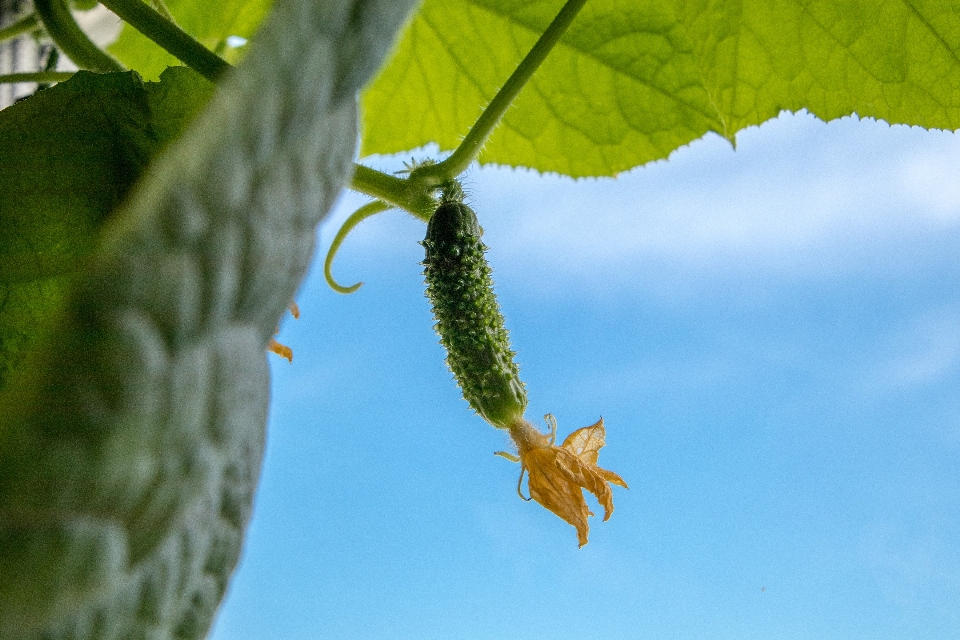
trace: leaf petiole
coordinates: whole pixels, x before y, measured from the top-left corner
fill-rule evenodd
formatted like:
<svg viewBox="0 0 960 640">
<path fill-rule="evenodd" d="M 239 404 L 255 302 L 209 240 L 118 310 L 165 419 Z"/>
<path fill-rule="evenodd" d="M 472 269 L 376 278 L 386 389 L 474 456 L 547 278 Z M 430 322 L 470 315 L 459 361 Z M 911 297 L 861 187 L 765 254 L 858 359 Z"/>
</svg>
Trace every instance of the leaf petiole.
<svg viewBox="0 0 960 640">
<path fill-rule="evenodd" d="M 441 162 L 432 164 L 424 164 L 411 171 L 410 176 L 404 179 L 388 175 L 357 163 L 350 187 L 354 190 L 388 202 L 411 213 L 421 219 L 428 220 L 436 205 L 430 193 L 437 187 L 459 176 L 476 158 L 485 143 L 521 91 L 568 28 L 584 5 L 587 0 L 568 0 L 561 10 L 489 104 L 453 154 Z"/>
<path fill-rule="evenodd" d="M 477 156 L 485 143 L 521 91 L 566 31 L 586 2 L 586 0 L 568 0 L 564 6 L 528 53 L 488 105 L 456 150 L 448 158 L 436 164 L 423 166 L 411 173 L 410 180 L 422 182 L 432 187 L 450 180 L 464 172 Z"/>
<path fill-rule="evenodd" d="M 9 25 L 0 29 L 0 42 L 4 42 L 15 38 L 36 29 L 40 23 L 37 15 L 32 13 Z"/>
<path fill-rule="evenodd" d="M 231 65 L 211 51 L 159 12 L 140 0 L 101 0 L 101 3 L 148 38 L 212 82 L 217 82 L 222 75 L 231 69 Z"/>
<path fill-rule="evenodd" d="M 64 72 L 42 71 L 40 72 L 28 72 L 0 75 L 0 84 L 11 83 L 48 83 L 63 82 L 68 80 L 73 76 L 75 72 Z"/>
<path fill-rule="evenodd" d="M 125 68 L 119 62 L 99 48 L 82 30 L 77 23 L 64 0 L 35 0 L 34 5 L 37 14 L 45 29 L 61 51 L 65 54 L 80 68 L 102 73 L 125 71 Z"/>
</svg>

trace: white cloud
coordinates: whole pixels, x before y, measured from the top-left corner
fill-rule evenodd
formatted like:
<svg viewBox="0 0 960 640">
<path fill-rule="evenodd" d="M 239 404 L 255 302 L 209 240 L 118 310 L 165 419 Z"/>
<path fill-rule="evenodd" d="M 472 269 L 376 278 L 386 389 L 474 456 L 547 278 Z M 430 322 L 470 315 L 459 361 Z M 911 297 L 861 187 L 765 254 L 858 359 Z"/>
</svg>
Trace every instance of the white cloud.
<svg viewBox="0 0 960 640">
<path fill-rule="evenodd" d="M 922 206 L 920 210 L 927 213 L 935 221 L 951 225 L 960 224 L 960 145 L 955 144 L 945 148 L 932 148 L 923 153 L 913 154 L 903 160 L 901 185 L 904 193 L 915 199 Z"/>
<path fill-rule="evenodd" d="M 475 171 L 471 177 L 475 205 L 490 234 L 489 241 L 507 262 L 516 260 L 545 274 L 570 273 L 590 278 L 607 277 L 625 268 L 635 273 L 664 267 L 681 271 L 767 270 L 817 273 L 842 271 L 865 257 L 881 262 L 918 249 L 910 245 L 931 235 L 960 227 L 960 141 L 953 134 L 847 120 L 827 125 L 807 115 L 788 116 L 742 133 L 737 152 L 717 137 L 708 137 L 676 152 L 670 160 L 639 169 L 619 179 L 578 181 L 505 169 Z"/>
<path fill-rule="evenodd" d="M 765 282 L 778 286 L 793 281 L 829 281 L 833 279 L 896 277 L 923 269 L 951 253 L 960 236 L 960 178 L 960 141 L 957 135 L 850 119 L 825 124 L 808 115 L 787 115 L 740 133 L 737 150 L 717 136 L 709 136 L 675 152 L 669 160 L 648 165 L 616 179 L 578 180 L 502 168 L 472 169 L 464 178 L 470 202 L 478 212 L 501 287 L 518 278 L 531 293 L 622 291 L 624 285 L 665 301 L 690 301 L 719 282 Z M 415 260 L 424 229 L 421 223 L 395 210 L 361 224 L 346 242 L 334 271 L 344 282 L 371 277 L 366 271 L 392 257 Z M 321 251 L 325 249 L 341 221 L 366 199 L 355 194 L 346 196 L 321 233 Z M 398 170 L 409 157 L 365 159 L 382 170 Z M 349 266 L 351 257 L 365 266 L 359 272 Z M 416 157 L 436 155 L 435 149 L 427 149 Z"/>
</svg>

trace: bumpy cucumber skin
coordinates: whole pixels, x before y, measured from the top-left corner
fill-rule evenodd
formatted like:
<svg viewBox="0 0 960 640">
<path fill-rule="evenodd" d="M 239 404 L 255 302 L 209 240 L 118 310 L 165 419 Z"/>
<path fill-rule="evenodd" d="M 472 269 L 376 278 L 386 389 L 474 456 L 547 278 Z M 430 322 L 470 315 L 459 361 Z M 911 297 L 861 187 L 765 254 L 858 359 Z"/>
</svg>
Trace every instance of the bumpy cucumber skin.
<svg viewBox="0 0 960 640">
<path fill-rule="evenodd" d="M 481 232 L 475 212 L 462 202 L 443 202 L 429 221 L 426 237 L 422 244 L 426 250 L 424 275 L 427 286 L 426 295 L 431 301 L 436 322 L 435 328 L 448 354 L 446 361 L 463 392 L 464 397 L 475 411 L 497 428 L 507 428 L 522 418 L 527 402 L 527 395 L 510 347 L 508 334 L 492 286 L 491 270 L 484 257 L 486 246 L 480 241 Z"/>
</svg>

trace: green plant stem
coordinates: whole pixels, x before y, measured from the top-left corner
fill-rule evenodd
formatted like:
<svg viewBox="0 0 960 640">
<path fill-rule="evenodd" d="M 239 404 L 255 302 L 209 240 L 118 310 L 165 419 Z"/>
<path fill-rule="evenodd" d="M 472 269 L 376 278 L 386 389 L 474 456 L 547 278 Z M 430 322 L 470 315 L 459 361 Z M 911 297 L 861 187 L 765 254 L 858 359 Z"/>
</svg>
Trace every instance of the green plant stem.
<svg viewBox="0 0 960 640">
<path fill-rule="evenodd" d="M 232 66 L 208 49 L 153 8 L 140 0 L 101 0 L 101 3 L 148 38 L 209 80 L 217 82 Z"/>
<path fill-rule="evenodd" d="M 396 178 L 360 164 L 355 164 L 355 171 L 351 184 L 352 189 L 378 199 L 405 210 L 427 222 L 437 206 L 431 193 L 436 187 L 460 175 L 478 155 L 482 147 L 515 99 L 568 28 L 587 0 L 569 0 L 564 6 L 490 103 L 453 154 L 440 163 L 423 165 L 413 170 L 407 179 Z"/>
<path fill-rule="evenodd" d="M 328 285 L 334 290 L 343 294 L 351 294 L 362 286 L 364 282 L 358 282 L 350 286 L 343 286 L 337 283 L 332 274 L 332 264 L 338 250 L 349 233 L 362 221 L 372 216 L 392 208 L 389 204 L 379 201 L 373 201 L 362 206 L 345 221 L 338 231 L 331 244 L 324 262 L 324 276 Z"/>
<path fill-rule="evenodd" d="M 33 30 L 39 26 L 39 20 L 36 14 L 29 14 L 12 24 L 0 29 L 0 43 L 17 37 Z"/>
<path fill-rule="evenodd" d="M 350 188 L 404 210 L 424 221 L 428 221 L 437 205 L 436 201 L 427 190 L 419 188 L 408 179 L 399 178 L 376 170 L 361 164 L 355 164 L 355 170 L 351 183 Z"/>
<path fill-rule="evenodd" d="M 63 82 L 70 79 L 75 74 L 73 72 L 40 71 L 42 72 L 16 73 L 12 74 L 0 75 L 0 84 L 9 83 L 23 83 L 27 82 L 36 83 L 46 83 Z"/>
<path fill-rule="evenodd" d="M 124 67 L 117 61 L 99 48 L 79 27 L 64 0 L 34 0 L 34 7 L 44 27 L 59 49 L 73 61 L 80 68 L 102 73 L 124 71 Z"/>
<path fill-rule="evenodd" d="M 412 173 L 409 180 L 422 182 L 429 187 L 434 187 L 460 175 L 478 155 L 483 146 L 515 99 L 568 28 L 587 0 L 569 0 L 541 36 L 533 47 L 489 104 L 453 154 L 441 162 L 433 165 L 425 165 Z"/>
<path fill-rule="evenodd" d="M 166 5 L 162 0 L 151 0 L 151 3 L 153 6 L 165 19 L 174 24 L 176 24 L 176 21 Z"/>
</svg>

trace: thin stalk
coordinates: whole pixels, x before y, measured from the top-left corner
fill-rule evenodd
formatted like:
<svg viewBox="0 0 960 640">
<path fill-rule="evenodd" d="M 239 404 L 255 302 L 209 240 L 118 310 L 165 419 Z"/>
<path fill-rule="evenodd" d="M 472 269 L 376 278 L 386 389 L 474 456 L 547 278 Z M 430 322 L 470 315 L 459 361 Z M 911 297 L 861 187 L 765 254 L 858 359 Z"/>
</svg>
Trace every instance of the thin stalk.
<svg viewBox="0 0 960 640">
<path fill-rule="evenodd" d="M 44 27 L 59 49 L 73 61 L 80 68 L 102 73 L 124 71 L 124 67 L 112 57 L 100 49 L 80 28 L 66 4 L 64 0 L 34 0 L 34 7 Z"/>
<path fill-rule="evenodd" d="M 231 66 L 153 8 L 140 0 L 101 0 L 101 3 L 148 38 L 209 80 L 216 82 Z"/>
<path fill-rule="evenodd" d="M 0 43 L 12 39 L 36 29 L 40 23 L 36 14 L 29 14 L 16 22 L 0 29 Z"/>
<path fill-rule="evenodd" d="M 17 73 L 0 75 L 0 84 L 9 83 L 48 83 L 63 82 L 71 78 L 75 72 L 40 71 L 42 72 Z"/>
<path fill-rule="evenodd" d="M 568 28 L 587 0 L 569 0 L 564 6 L 530 51 L 489 104 L 453 154 L 441 162 L 433 165 L 425 165 L 411 174 L 411 180 L 420 181 L 429 186 L 435 186 L 458 176 L 466 169 L 477 156 L 487 140 L 515 99 Z"/>
<path fill-rule="evenodd" d="M 410 180 L 396 177 L 359 164 L 354 164 L 355 171 L 351 181 L 350 188 L 404 210 L 424 221 L 428 221 L 436 206 L 436 202 L 426 189 L 418 189 Z"/>
<path fill-rule="evenodd" d="M 453 154 L 440 163 L 423 165 L 413 170 L 407 179 L 397 178 L 355 163 L 355 171 L 350 188 L 405 210 L 427 222 L 436 207 L 436 202 L 430 194 L 436 187 L 460 175 L 478 155 L 483 146 L 515 99 L 571 24 L 587 0 L 568 0 L 554 19 L 484 111 Z"/>
</svg>

